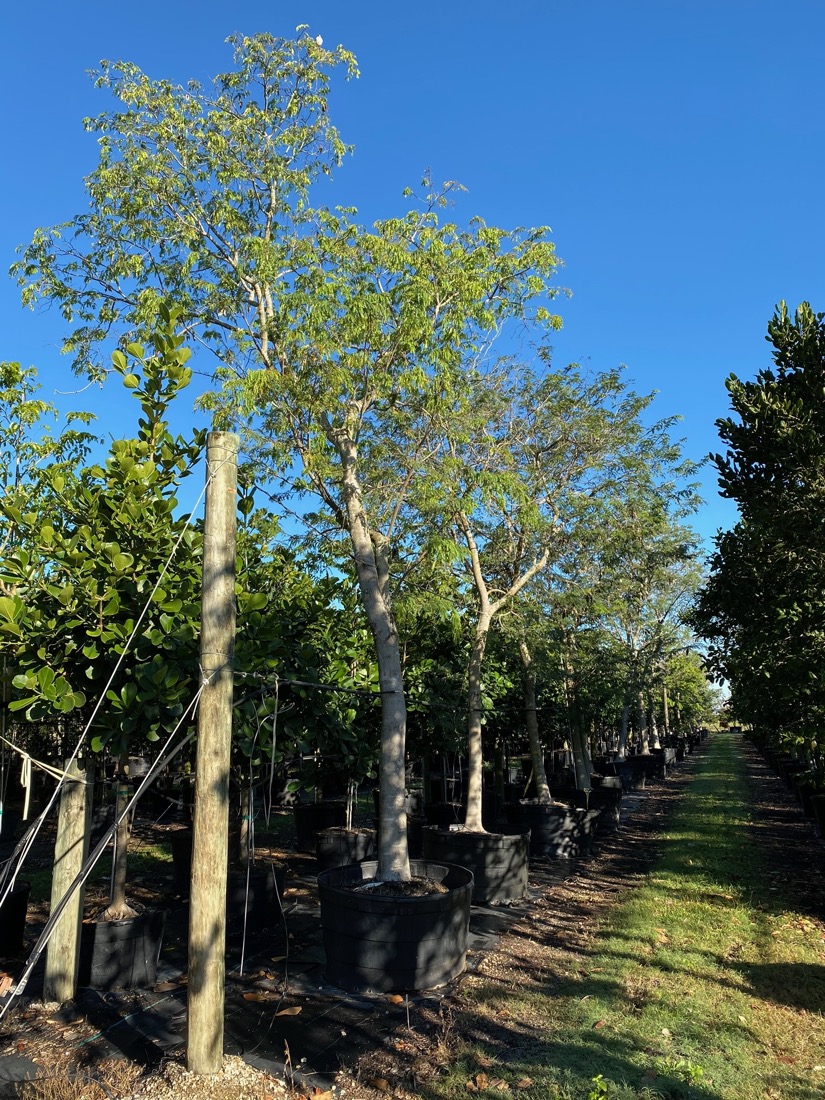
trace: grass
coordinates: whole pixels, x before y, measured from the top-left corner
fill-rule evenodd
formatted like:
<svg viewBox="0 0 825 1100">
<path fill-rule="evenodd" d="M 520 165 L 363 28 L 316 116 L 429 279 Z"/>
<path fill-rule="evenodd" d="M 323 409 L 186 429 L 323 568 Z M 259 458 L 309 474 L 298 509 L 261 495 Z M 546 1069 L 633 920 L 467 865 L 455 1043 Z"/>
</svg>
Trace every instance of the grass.
<svg viewBox="0 0 825 1100">
<path fill-rule="evenodd" d="M 432 1086 L 432 1097 L 464 1095 L 482 1067 L 523 1097 L 569 1100 L 656 1098 L 814 1100 L 825 1091 L 825 927 L 786 906 L 762 862 L 754 829 L 749 828 L 747 780 L 734 737 L 718 734 L 702 761 L 701 768 L 655 846 L 661 852 L 653 869 L 592 935 L 576 972 L 559 973 L 550 962 L 546 973 L 507 988 L 478 978 L 469 984 L 473 1001 L 455 1029 L 471 1038 L 450 1074 Z"/>
</svg>

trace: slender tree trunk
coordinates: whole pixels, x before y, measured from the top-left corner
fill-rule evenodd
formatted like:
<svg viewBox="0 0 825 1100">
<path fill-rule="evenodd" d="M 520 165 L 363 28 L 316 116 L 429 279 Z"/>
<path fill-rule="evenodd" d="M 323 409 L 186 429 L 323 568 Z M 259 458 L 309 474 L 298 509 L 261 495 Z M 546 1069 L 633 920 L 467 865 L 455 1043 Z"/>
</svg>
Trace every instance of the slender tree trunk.
<svg viewBox="0 0 825 1100">
<path fill-rule="evenodd" d="M 664 735 L 667 741 L 670 737 L 670 728 L 669 705 L 668 695 L 666 683 L 662 683 L 662 714 Z"/>
<path fill-rule="evenodd" d="M 132 792 L 128 779 L 128 753 L 123 753 L 118 759 L 116 780 L 115 817 L 119 822 L 114 840 L 111 896 L 108 907 L 103 916 L 105 920 L 120 920 L 135 916 L 135 911 L 127 904 L 126 895 L 127 867 L 127 857 L 129 834 L 129 818 L 124 812 Z"/>
<path fill-rule="evenodd" d="M 536 681 L 533 659 L 525 640 L 521 639 L 519 650 L 524 667 L 523 690 L 524 710 L 535 785 L 539 802 L 547 805 L 553 802 L 545 770 L 543 747 L 540 740 L 537 717 L 535 685 Z"/>
<path fill-rule="evenodd" d="M 571 750 L 576 786 L 580 790 L 589 788 L 592 766 L 585 736 L 583 731 L 573 668 L 567 649 L 562 653 L 562 668 L 564 676 L 565 694 Z"/>
<path fill-rule="evenodd" d="M 483 766 L 482 735 L 482 682 L 481 677 L 484 653 L 492 616 L 488 608 L 480 612 L 476 627 L 474 643 L 471 651 L 468 670 L 468 778 L 465 826 L 470 831 L 485 832 L 482 820 L 482 788 Z"/>
<path fill-rule="evenodd" d="M 338 451 L 342 467 L 342 484 L 348 532 L 350 537 L 361 598 L 375 643 L 382 705 L 382 729 L 379 768 L 379 784 L 381 792 L 378 839 L 378 878 L 384 880 L 409 880 L 410 872 L 406 830 L 405 789 L 406 713 L 399 639 L 389 599 L 389 573 L 386 545 L 370 532 L 357 473 L 357 447 L 347 433 L 334 433 L 332 439 Z"/>
<path fill-rule="evenodd" d="M 240 819 L 238 837 L 238 843 L 236 855 L 238 862 L 244 865 L 252 856 L 252 832 L 251 828 L 252 808 L 252 800 L 250 788 L 243 780 L 240 792 Z"/>
<path fill-rule="evenodd" d="M 645 755 L 649 755 L 650 749 L 646 711 L 643 690 L 637 689 L 637 710 L 639 725 L 639 730 L 640 752 Z"/>
<path fill-rule="evenodd" d="M 657 749 L 661 748 L 658 725 L 656 719 L 655 709 L 651 709 L 651 715 L 650 728 L 651 732 L 652 748 Z"/>
<path fill-rule="evenodd" d="M 616 758 L 621 760 L 626 758 L 630 707 L 629 701 L 626 700 L 623 706 L 620 731 L 619 736 L 616 754 Z"/>
</svg>

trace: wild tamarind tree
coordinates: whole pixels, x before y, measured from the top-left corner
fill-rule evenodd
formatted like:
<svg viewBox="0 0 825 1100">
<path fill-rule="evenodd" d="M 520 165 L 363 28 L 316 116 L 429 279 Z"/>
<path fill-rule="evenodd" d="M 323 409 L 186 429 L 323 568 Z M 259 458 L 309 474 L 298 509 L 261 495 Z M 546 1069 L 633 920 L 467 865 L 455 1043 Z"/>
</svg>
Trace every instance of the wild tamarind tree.
<svg viewBox="0 0 825 1100">
<path fill-rule="evenodd" d="M 436 411 L 461 416 L 467 406 L 466 370 L 485 366 L 491 344 L 511 322 L 526 323 L 544 331 L 560 322 L 548 309 L 558 260 L 546 229 L 504 231 L 475 218 L 467 227 L 441 220 L 445 195 L 429 195 L 408 214 L 363 228 L 352 211 L 314 209 L 311 185 L 338 164 L 347 150 L 326 112 L 331 76 L 337 67 L 355 73 L 354 57 L 341 47 L 329 52 L 301 28 L 294 42 L 263 35 L 233 38 L 236 66 L 205 88 L 151 79 L 130 63 L 103 64 L 96 80 L 122 107 L 85 122 L 100 137 L 100 164 L 86 179 L 90 209 L 55 229 L 38 230 L 13 269 L 26 302 L 56 302 L 71 327 L 65 343 L 79 369 L 100 377 L 100 344 L 137 338 L 151 328 L 161 299 L 172 299 L 181 310 L 187 336 L 216 354 L 215 389 L 204 400 L 220 427 L 239 427 L 264 476 L 284 478 L 289 494 L 309 492 L 319 500 L 347 544 L 376 649 L 382 711 L 380 877 L 404 878 L 410 875 L 403 813 L 406 710 L 398 634 L 392 608 L 392 554 L 411 487 L 428 473 Z"/>
<path fill-rule="evenodd" d="M 534 583 L 548 571 L 562 572 L 572 549 L 594 542 L 603 518 L 605 497 L 614 500 L 635 467 L 635 455 L 645 430 L 639 417 L 650 401 L 626 389 L 617 370 L 590 377 L 573 365 L 559 371 L 549 370 L 549 355 L 540 357 L 541 371 L 503 371 L 475 378 L 470 411 L 442 420 L 440 448 L 431 477 L 421 482 L 418 501 L 436 530 L 453 545 L 452 558 L 474 608 L 467 675 L 468 779 L 466 829 L 482 832 L 483 660 L 491 627 L 502 616 L 515 615 Z M 516 641 L 521 660 L 530 672 L 531 657 L 525 637 Z M 533 699 L 533 733 L 537 734 Z M 545 779 L 543 796 L 550 798 Z"/>
</svg>

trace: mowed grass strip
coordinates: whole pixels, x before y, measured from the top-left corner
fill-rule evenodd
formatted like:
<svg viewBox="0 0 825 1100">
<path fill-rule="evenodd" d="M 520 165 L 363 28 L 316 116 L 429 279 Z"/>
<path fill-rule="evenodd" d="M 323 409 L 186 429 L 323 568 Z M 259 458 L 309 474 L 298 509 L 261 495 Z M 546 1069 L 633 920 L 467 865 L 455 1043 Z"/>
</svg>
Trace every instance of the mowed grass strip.
<svg viewBox="0 0 825 1100">
<path fill-rule="evenodd" d="M 472 1003 L 455 1029 L 469 1040 L 462 1057 L 432 1089 L 432 1096 L 460 1096 L 494 1080 L 502 1090 L 531 1098 L 701 1098 L 705 1100 L 822 1100 L 825 1090 L 825 924 L 787 908 L 773 866 L 767 866 L 749 822 L 748 786 L 739 743 L 731 734 L 714 736 L 688 789 L 655 845 L 659 856 L 652 871 L 610 911 L 607 920 L 586 939 L 586 948 L 577 956 L 549 955 L 540 972 L 519 981 L 473 979 L 465 984 Z"/>
</svg>

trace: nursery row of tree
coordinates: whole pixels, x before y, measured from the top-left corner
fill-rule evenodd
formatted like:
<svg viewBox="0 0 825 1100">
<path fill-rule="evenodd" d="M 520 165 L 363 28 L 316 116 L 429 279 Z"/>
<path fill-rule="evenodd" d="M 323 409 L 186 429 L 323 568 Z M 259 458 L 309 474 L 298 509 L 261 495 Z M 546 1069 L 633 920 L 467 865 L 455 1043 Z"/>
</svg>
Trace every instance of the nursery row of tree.
<svg viewBox="0 0 825 1100">
<path fill-rule="evenodd" d="M 61 226 L 38 231 L 13 268 L 26 302 L 56 304 L 70 325 L 65 344 L 79 373 L 99 382 L 115 373 L 140 406 L 136 433 L 115 441 L 100 461 L 87 417 L 76 419 L 52 438 L 39 432 L 50 407 L 38 398 L 32 371 L 4 365 L 3 478 L 0 622 L 8 707 L 26 720 L 83 715 L 92 725 L 92 747 L 120 754 L 185 722 L 197 694 L 200 525 L 184 514 L 178 491 L 204 445 L 200 434 L 175 435 L 169 427 L 169 406 L 196 376 L 201 407 L 242 439 L 238 597 L 236 743 L 239 756 L 284 759 L 318 750 L 354 776 L 379 767 L 382 798 L 379 869 L 383 877 L 407 875 L 403 815 L 405 754 L 462 746 L 470 760 L 467 824 L 481 826 L 481 748 L 525 738 L 567 741 L 586 785 L 589 749 L 610 739 L 623 751 L 631 727 L 640 748 L 660 731 L 707 720 L 714 701 L 685 625 L 685 609 L 699 578 L 694 537 L 686 524 L 698 501 L 670 421 L 653 421 L 650 396 L 635 394 L 618 371 L 600 373 L 552 363 L 558 259 L 546 228 L 507 230 L 446 217 L 456 185 L 434 190 L 427 178 L 409 213 L 363 225 L 353 209 L 321 206 L 332 170 L 348 151 L 329 117 L 328 94 L 336 69 L 355 73 L 353 56 L 300 33 L 295 41 L 235 37 L 235 67 L 207 88 L 152 80 L 133 65 L 103 63 L 96 82 L 119 106 L 85 123 L 99 137 L 100 163 L 86 179 L 89 209 Z"/>
<path fill-rule="evenodd" d="M 767 327 L 775 366 L 759 372 L 754 381 L 727 380 L 733 415 L 717 422 L 726 452 L 715 456 L 722 495 L 736 501 L 741 518 L 731 531 L 718 535 L 710 575 L 699 596 L 693 623 L 709 644 L 708 656 L 716 675 L 729 681 L 731 713 L 763 735 L 789 742 L 800 755 L 808 755 L 821 777 L 820 731 L 825 713 L 825 683 L 822 676 L 823 628 L 823 597 L 825 468 L 823 394 L 825 383 L 825 317 L 803 302 L 792 316 L 783 301 Z"/>
</svg>

